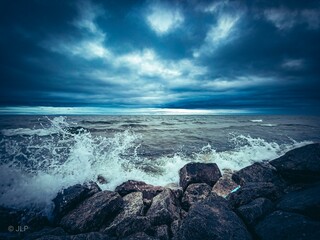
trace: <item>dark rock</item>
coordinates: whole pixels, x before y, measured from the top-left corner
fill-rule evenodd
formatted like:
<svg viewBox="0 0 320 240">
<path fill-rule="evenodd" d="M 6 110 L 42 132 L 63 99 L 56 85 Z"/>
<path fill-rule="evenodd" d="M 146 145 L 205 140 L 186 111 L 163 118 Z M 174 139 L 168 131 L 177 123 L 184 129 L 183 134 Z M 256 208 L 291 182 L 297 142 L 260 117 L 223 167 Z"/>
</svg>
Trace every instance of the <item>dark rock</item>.
<svg viewBox="0 0 320 240">
<path fill-rule="evenodd" d="M 8 232 L 8 227 L 11 226 L 17 226 L 19 225 L 19 221 L 21 217 L 22 212 L 11 208 L 0 207 L 0 232 Z"/>
<path fill-rule="evenodd" d="M 259 239 L 264 240 L 275 240 L 279 239 L 296 240 L 318 240 L 320 235 L 320 223 L 313 221 L 306 217 L 302 215 L 294 213 L 290 213 L 281 211 L 276 211 L 266 217 L 256 225 L 255 230 L 257 235 Z"/>
<path fill-rule="evenodd" d="M 127 195 L 123 198 L 124 205 L 123 206 L 123 210 L 119 213 L 111 224 L 103 231 L 116 236 L 125 236 L 124 233 L 128 233 L 127 235 L 134 234 L 132 233 L 144 231 L 146 228 L 146 226 L 139 224 L 149 220 L 145 219 L 137 218 L 137 216 L 141 216 L 143 211 L 144 206 L 141 192 L 134 192 Z M 146 225 L 149 227 L 149 224 Z M 125 232 L 122 230 L 125 229 Z"/>
<path fill-rule="evenodd" d="M 150 235 L 155 237 L 160 240 L 168 240 L 170 239 L 169 228 L 167 225 L 160 225 L 162 226 L 157 226 L 153 228 Z"/>
<path fill-rule="evenodd" d="M 277 172 L 274 167 L 267 163 L 255 163 L 251 165 L 240 170 L 236 172 L 232 175 L 232 179 L 238 184 L 242 186 L 247 183 L 254 182 L 270 182 L 276 185 L 281 186 L 279 185 L 284 186 L 285 184 L 284 180 L 281 178 Z"/>
<path fill-rule="evenodd" d="M 139 181 L 129 180 L 116 187 L 115 191 L 119 193 L 122 196 L 124 196 L 132 192 L 142 192 L 143 194 L 143 198 L 147 199 L 151 199 L 158 194 L 163 191 L 164 188 L 159 186 L 155 186 L 144 183 L 146 182 Z"/>
<path fill-rule="evenodd" d="M 172 191 L 171 189 L 165 189 L 159 194 L 153 198 L 153 201 L 146 215 L 150 218 L 152 225 L 157 225 L 170 224 L 171 222 L 180 218 L 180 210 L 181 212 L 180 205 L 178 199 L 176 199 L 175 195 Z"/>
<path fill-rule="evenodd" d="M 121 238 L 121 239 L 126 240 L 158 240 L 157 238 L 150 236 L 143 232 L 140 232 L 129 236 L 125 238 Z"/>
<path fill-rule="evenodd" d="M 97 178 L 97 181 L 101 184 L 107 184 L 108 182 L 108 181 L 105 177 L 100 174 L 99 174 Z"/>
<path fill-rule="evenodd" d="M 123 205 L 123 201 L 119 194 L 114 192 L 108 191 L 102 191 L 85 200 L 76 208 L 70 212 L 61 219 L 60 224 L 63 228 L 69 232 L 74 233 L 81 233 L 90 231 L 94 231 L 98 230 L 102 226 L 103 222 L 109 220 L 114 217 L 115 214 L 121 210 Z"/>
<path fill-rule="evenodd" d="M 238 240 L 251 239 L 251 237 L 241 219 L 229 208 L 228 203 L 225 199 L 215 194 L 213 194 L 202 201 L 195 204 L 191 207 L 187 216 L 183 221 L 179 230 L 178 235 L 179 235 L 178 239 L 183 240 L 192 240 L 215 239 L 217 240 L 228 239 Z"/>
<path fill-rule="evenodd" d="M 212 189 L 212 192 L 216 193 L 218 196 L 225 197 L 233 190 L 238 187 L 238 183 L 237 185 L 232 179 L 232 175 L 231 172 L 225 172 L 221 178 L 215 183 Z"/>
<path fill-rule="evenodd" d="M 211 188 L 208 184 L 204 183 L 198 183 L 194 184 L 190 184 L 185 191 L 183 196 L 182 199 L 182 207 L 186 210 L 187 210 L 191 207 L 190 206 L 199 201 L 203 200 L 211 194 Z"/>
<path fill-rule="evenodd" d="M 26 210 L 21 216 L 20 220 L 19 221 L 19 226 L 27 226 L 28 228 L 28 230 L 26 231 L 30 232 L 37 231 L 47 226 L 50 226 L 50 223 L 47 216 L 42 212 L 33 211 L 29 210 Z"/>
<path fill-rule="evenodd" d="M 303 147 L 297 148 L 288 152 L 283 156 L 270 162 L 270 164 L 276 168 L 284 178 L 293 182 L 301 182 L 312 181 L 316 180 L 316 181 L 320 180 L 320 143 L 314 143 L 316 144 L 311 144 Z"/>
<path fill-rule="evenodd" d="M 289 193 L 283 196 L 283 197 L 277 205 L 277 208 L 286 211 L 299 213 L 316 219 L 320 220 L 320 184 L 318 184 L 304 189 L 292 192 Z"/>
<path fill-rule="evenodd" d="M 53 228 L 47 227 L 45 228 L 44 228 L 39 231 L 31 233 L 24 237 L 24 240 L 32 240 L 37 239 L 44 236 L 66 236 L 66 232 L 60 227 Z"/>
<path fill-rule="evenodd" d="M 206 183 L 212 187 L 218 180 L 221 177 L 221 173 L 216 163 L 197 163 L 193 162 L 195 163 L 189 163 L 179 170 L 179 174 L 180 180 L 179 185 L 185 190 L 189 184 L 194 183 Z"/>
<path fill-rule="evenodd" d="M 178 235 L 181 224 L 181 220 L 176 220 L 171 223 L 171 227 L 172 239 L 178 239 Z"/>
<path fill-rule="evenodd" d="M 257 182 L 259 183 L 249 183 L 245 185 L 235 192 L 229 194 L 227 198 L 231 206 L 237 208 L 250 202 L 257 198 L 264 197 L 262 198 L 267 198 L 273 201 L 274 201 L 280 198 L 282 194 L 281 190 L 278 187 L 271 183 Z"/>
<path fill-rule="evenodd" d="M 114 240 L 116 239 L 105 234 L 98 232 L 89 232 L 91 233 L 86 233 L 74 235 L 62 236 L 54 236 L 50 235 L 39 238 L 36 240 Z"/>
<path fill-rule="evenodd" d="M 101 190 L 97 184 L 93 182 L 89 182 L 82 185 L 81 184 L 77 184 L 69 187 L 60 191 L 57 195 L 53 200 L 55 206 L 53 211 L 53 215 L 56 220 L 56 221 L 60 220 L 63 216 L 71 210 L 75 208 L 80 202 L 90 197 Z"/>
<path fill-rule="evenodd" d="M 250 226 L 257 223 L 259 219 L 260 219 L 274 210 L 274 205 L 269 199 L 263 198 L 257 198 L 248 204 L 240 207 L 236 210 L 245 223 Z"/>
<path fill-rule="evenodd" d="M 171 184 L 168 184 L 164 187 L 167 188 L 168 188 L 172 190 L 175 195 L 177 199 L 181 199 L 183 195 L 183 191 L 182 186 L 181 188 L 178 184 L 174 183 L 169 183 Z"/>
</svg>

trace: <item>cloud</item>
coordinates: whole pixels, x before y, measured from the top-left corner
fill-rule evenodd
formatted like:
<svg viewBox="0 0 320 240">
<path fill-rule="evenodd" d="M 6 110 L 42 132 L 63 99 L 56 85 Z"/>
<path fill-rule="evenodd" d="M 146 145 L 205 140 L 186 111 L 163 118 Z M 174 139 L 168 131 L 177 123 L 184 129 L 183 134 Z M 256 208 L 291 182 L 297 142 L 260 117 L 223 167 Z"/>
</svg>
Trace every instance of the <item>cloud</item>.
<svg viewBox="0 0 320 240">
<path fill-rule="evenodd" d="M 289 30 L 299 25 L 307 24 L 308 29 L 313 30 L 319 29 L 320 25 L 320 9 L 311 9 L 295 10 L 291 10 L 287 8 L 283 7 L 279 8 L 275 8 L 267 9 L 264 11 L 264 15 L 266 19 L 266 20 L 274 24 L 277 29 L 282 30 Z"/>
<path fill-rule="evenodd" d="M 165 5 L 158 2 L 157 3 L 151 6 L 150 8 L 150 12 L 146 16 L 146 20 L 149 25 L 153 31 L 154 31 L 159 35 L 165 35 L 171 32 L 181 26 L 184 21 L 184 17 L 179 9 L 175 7 Z"/>
<path fill-rule="evenodd" d="M 286 61 L 285 59 L 281 65 L 282 68 L 289 70 L 298 70 L 303 69 L 305 65 L 305 61 L 302 59 L 286 59 Z"/>
</svg>

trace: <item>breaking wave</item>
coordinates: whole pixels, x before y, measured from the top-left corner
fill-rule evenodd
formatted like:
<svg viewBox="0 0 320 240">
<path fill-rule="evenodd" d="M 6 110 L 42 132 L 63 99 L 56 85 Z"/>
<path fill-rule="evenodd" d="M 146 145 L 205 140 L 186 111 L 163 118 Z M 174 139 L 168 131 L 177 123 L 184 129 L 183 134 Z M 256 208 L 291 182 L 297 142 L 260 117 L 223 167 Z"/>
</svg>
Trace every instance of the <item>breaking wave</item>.
<svg viewBox="0 0 320 240">
<path fill-rule="evenodd" d="M 141 146 L 142 135 L 136 133 L 131 129 L 115 134 L 111 137 L 95 136 L 86 130 L 69 131 L 71 126 L 64 117 L 57 117 L 49 121 L 49 125 L 40 129 L 11 129 L 2 131 L 4 136 L 0 143 L 1 162 L 0 169 L 0 205 L 20 208 L 34 206 L 41 207 L 50 213 L 52 206 L 51 201 L 60 189 L 76 184 L 96 179 L 99 174 L 103 175 L 109 183 L 99 186 L 103 189 L 113 190 L 116 186 L 129 179 L 141 180 L 154 185 L 164 185 L 174 182 L 178 182 L 178 170 L 189 161 L 214 162 L 222 169 L 228 169 L 237 170 L 258 161 L 273 159 L 296 147 L 302 146 L 312 142 L 297 142 L 292 140 L 288 143 L 269 142 L 261 138 L 253 138 L 248 135 L 234 135 L 230 137 L 229 143 L 234 147 L 230 150 L 219 152 L 212 146 L 208 144 L 198 151 L 193 153 L 191 157 L 186 155 L 182 152 L 177 152 L 172 156 L 160 156 L 155 159 L 149 159 L 145 156 L 138 154 L 138 150 Z M 21 135 L 19 139 L 12 136 Z"/>
</svg>

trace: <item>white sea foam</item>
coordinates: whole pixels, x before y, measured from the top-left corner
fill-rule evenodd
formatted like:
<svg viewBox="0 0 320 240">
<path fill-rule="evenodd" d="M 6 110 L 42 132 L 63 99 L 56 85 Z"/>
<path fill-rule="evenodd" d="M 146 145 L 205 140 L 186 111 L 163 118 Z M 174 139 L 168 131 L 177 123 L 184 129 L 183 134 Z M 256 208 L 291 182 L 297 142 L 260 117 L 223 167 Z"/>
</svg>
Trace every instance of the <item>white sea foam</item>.
<svg viewBox="0 0 320 240">
<path fill-rule="evenodd" d="M 252 119 L 254 120 L 249 120 L 254 123 L 260 123 L 264 121 L 261 119 Z"/>
<path fill-rule="evenodd" d="M 187 157 L 178 152 L 172 157 L 160 157 L 154 160 L 147 159 L 137 154 L 137 150 L 140 146 L 138 140 L 144 137 L 130 130 L 115 134 L 112 138 L 94 136 L 86 131 L 71 133 L 66 130 L 69 126 L 64 117 L 59 117 L 51 120 L 51 125 L 42 131 L 53 133 L 59 133 L 59 137 L 46 138 L 37 142 L 33 136 L 26 137 L 27 150 L 23 151 L 22 146 L 12 139 L 8 139 L 2 146 L 5 152 L 0 170 L 0 205 L 15 207 L 28 207 L 35 204 L 42 207 L 50 212 L 52 205 L 51 201 L 59 190 L 77 183 L 81 183 L 96 179 L 98 174 L 102 175 L 108 180 L 108 184 L 100 185 L 104 189 L 114 190 L 116 186 L 129 179 L 141 180 L 154 185 L 165 185 L 179 180 L 178 170 L 189 161 L 214 162 L 222 169 L 228 169 L 237 170 L 251 164 L 256 161 L 270 160 L 279 156 L 291 149 L 310 143 L 311 142 L 296 142 L 292 139 L 290 144 L 280 144 L 262 139 L 243 135 L 233 136 L 229 143 L 233 146 L 232 150 L 221 152 L 216 151 L 215 147 L 210 145 L 205 146 L 200 152 L 194 153 L 194 157 Z M 155 171 L 145 171 L 149 168 Z"/>
</svg>

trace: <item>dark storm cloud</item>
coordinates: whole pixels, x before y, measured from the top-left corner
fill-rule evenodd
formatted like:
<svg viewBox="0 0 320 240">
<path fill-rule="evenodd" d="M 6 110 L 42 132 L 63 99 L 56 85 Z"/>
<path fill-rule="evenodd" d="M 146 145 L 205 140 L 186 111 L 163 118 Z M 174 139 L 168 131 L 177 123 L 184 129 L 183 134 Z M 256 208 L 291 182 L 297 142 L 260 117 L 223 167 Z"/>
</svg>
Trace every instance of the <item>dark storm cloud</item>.
<svg viewBox="0 0 320 240">
<path fill-rule="evenodd" d="M 245 3 L 238 1 L 97 1 L 34 1 L 1 1 L 0 6 L 1 11 L 0 32 L 0 66 L 1 76 L 0 103 L 2 107 L 27 106 L 81 107 L 154 108 L 225 109 L 250 109 L 264 112 L 311 113 L 318 114 L 320 102 L 319 94 L 320 60 L 320 7 L 319 1 L 249 1 Z"/>
</svg>

